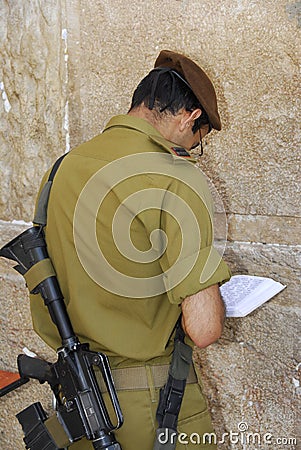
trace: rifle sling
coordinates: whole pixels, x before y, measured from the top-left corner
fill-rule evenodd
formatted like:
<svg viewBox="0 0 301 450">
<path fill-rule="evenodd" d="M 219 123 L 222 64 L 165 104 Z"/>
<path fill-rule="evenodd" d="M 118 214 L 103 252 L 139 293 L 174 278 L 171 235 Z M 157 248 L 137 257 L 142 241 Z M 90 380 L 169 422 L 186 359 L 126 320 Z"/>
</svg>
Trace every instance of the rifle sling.
<svg viewBox="0 0 301 450">
<path fill-rule="evenodd" d="M 51 189 L 54 177 L 60 165 L 67 153 L 57 159 L 52 168 L 49 175 L 48 180 L 43 187 L 40 193 L 37 204 L 35 215 L 33 221 L 36 225 L 46 226 L 47 222 L 47 208 Z"/>
<path fill-rule="evenodd" d="M 186 385 L 187 379 L 192 361 L 192 348 L 184 343 L 185 334 L 181 325 L 181 315 L 176 325 L 176 331 L 174 340 L 175 345 L 169 371 L 168 379 L 165 385 L 160 392 L 160 398 L 156 416 L 159 425 L 157 431 L 164 429 L 173 430 L 176 434 L 177 428 L 178 417 L 183 398 Z M 154 449 L 160 449 L 161 444 L 158 443 L 158 432 Z"/>
<path fill-rule="evenodd" d="M 47 258 L 40 261 L 35 264 L 23 275 L 26 281 L 26 283 L 30 292 L 33 293 L 34 289 L 43 281 L 47 278 L 54 276 L 56 276 L 56 274 L 51 261 L 49 258 Z"/>
</svg>

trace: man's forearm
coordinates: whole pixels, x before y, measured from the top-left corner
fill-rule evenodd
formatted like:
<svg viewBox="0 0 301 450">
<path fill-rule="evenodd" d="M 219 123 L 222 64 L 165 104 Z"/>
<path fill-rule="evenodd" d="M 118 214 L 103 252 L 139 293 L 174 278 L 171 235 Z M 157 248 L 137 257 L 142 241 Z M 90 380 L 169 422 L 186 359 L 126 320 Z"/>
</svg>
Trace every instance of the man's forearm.
<svg viewBox="0 0 301 450">
<path fill-rule="evenodd" d="M 218 285 L 213 285 L 185 299 L 182 304 L 182 325 L 185 332 L 198 347 L 202 348 L 206 347 L 216 341 L 221 335 L 223 330 L 225 314 L 225 309 L 223 301 L 221 297 Z"/>
</svg>

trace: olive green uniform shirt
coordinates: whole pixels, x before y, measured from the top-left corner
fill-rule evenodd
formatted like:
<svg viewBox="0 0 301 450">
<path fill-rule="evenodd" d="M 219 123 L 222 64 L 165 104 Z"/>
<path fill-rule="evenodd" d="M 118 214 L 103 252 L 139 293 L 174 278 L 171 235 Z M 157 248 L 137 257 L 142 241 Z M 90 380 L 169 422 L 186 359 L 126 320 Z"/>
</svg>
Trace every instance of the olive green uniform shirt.
<svg viewBox="0 0 301 450">
<path fill-rule="evenodd" d="M 205 178 L 186 151 L 165 140 L 159 132 L 144 120 L 125 115 L 113 117 L 102 134 L 72 150 L 63 161 L 56 174 L 49 199 L 47 225 L 45 230 L 48 250 L 58 277 L 73 327 L 81 342 L 88 342 L 92 350 L 105 352 L 109 357 L 112 367 L 164 363 L 168 361 L 173 348 L 171 337 L 181 310 L 180 305 L 185 298 L 211 285 L 229 280 L 229 269 L 213 247 L 212 202 Z M 38 295 L 31 295 L 31 307 L 34 329 L 53 348 L 59 347 L 61 343 L 55 327 L 52 323 L 46 308 Z M 45 175 L 42 185 L 48 179 Z"/>
</svg>

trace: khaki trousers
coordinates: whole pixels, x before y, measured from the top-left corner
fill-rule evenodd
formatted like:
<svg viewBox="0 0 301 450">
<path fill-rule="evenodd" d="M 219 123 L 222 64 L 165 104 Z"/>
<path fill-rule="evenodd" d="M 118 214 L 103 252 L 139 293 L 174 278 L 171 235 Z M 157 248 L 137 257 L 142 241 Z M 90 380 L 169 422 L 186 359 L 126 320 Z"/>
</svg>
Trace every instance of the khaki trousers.
<svg viewBox="0 0 301 450">
<path fill-rule="evenodd" d="M 154 442 L 157 425 L 156 418 L 156 411 L 159 399 L 159 388 L 156 389 L 151 387 L 145 390 L 129 391 L 126 390 L 118 392 L 119 401 L 124 415 L 124 423 L 122 427 L 115 432 L 115 436 L 123 450 L 152 450 Z M 199 385 L 196 383 L 186 385 L 184 397 L 179 417 L 178 428 L 179 434 L 177 442 L 176 450 L 200 450 L 202 449 L 213 450 L 217 448 L 214 444 L 214 437 L 211 421 L 206 402 Z M 93 445 L 83 438 L 82 440 L 69 446 L 71 450 L 89 450 L 93 449 Z M 103 394 L 106 401 L 107 394 Z M 164 435 L 162 439 L 164 443 Z"/>
</svg>

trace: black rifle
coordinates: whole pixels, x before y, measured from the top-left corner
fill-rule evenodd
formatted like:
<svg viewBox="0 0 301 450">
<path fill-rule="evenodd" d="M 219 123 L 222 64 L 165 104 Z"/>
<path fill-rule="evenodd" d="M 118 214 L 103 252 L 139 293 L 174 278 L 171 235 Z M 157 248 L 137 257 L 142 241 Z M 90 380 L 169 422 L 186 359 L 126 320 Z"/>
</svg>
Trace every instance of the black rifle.
<svg viewBox="0 0 301 450">
<path fill-rule="evenodd" d="M 48 382 L 54 394 L 56 401 L 56 415 L 71 443 L 84 437 L 93 442 L 94 449 L 121 450 L 120 444 L 116 441 L 113 431 L 119 428 L 123 422 L 123 418 L 112 377 L 108 359 L 104 353 L 89 351 L 89 344 L 81 344 L 74 332 L 67 312 L 61 290 L 47 251 L 43 228 L 34 226 L 24 232 L 0 249 L 0 256 L 10 259 L 19 263 L 14 268 L 25 277 L 29 289 L 32 294 L 40 293 L 62 340 L 62 347 L 57 350 L 58 356 L 57 362 L 52 363 L 25 355 L 18 355 L 18 368 L 21 378 L 17 386 L 32 378 L 44 382 Z M 38 401 L 16 415 L 25 435 L 24 440 L 27 449 L 36 450 L 60 450 L 58 445 L 47 427 L 47 415 Z M 113 425 L 95 375 L 94 367 L 98 368 L 109 396 L 110 402 L 113 408 L 115 425 Z"/>
</svg>

